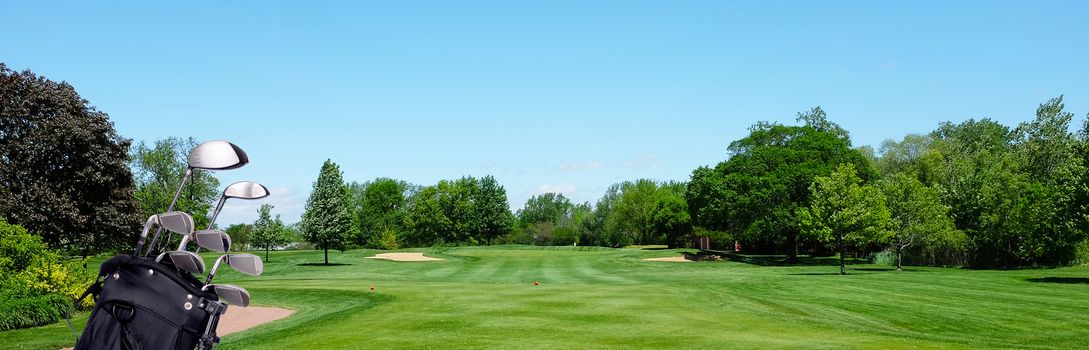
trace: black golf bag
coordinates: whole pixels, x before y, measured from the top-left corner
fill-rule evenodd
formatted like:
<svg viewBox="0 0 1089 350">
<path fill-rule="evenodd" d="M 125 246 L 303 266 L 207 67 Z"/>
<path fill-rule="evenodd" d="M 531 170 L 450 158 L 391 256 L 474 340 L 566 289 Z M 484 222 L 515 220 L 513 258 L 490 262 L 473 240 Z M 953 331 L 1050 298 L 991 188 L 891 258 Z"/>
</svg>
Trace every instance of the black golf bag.
<svg viewBox="0 0 1089 350">
<path fill-rule="evenodd" d="M 126 255 L 118 255 L 103 263 L 100 268 L 99 278 L 82 296 L 95 295 L 95 305 L 84 330 L 75 346 L 75 350 L 192 350 L 199 345 L 203 349 L 210 349 L 220 340 L 215 335 L 216 322 L 227 307 L 213 294 L 200 291 L 203 284 L 189 273 L 181 272 L 169 265 L 169 261 L 158 263 L 151 259 Z"/>
</svg>

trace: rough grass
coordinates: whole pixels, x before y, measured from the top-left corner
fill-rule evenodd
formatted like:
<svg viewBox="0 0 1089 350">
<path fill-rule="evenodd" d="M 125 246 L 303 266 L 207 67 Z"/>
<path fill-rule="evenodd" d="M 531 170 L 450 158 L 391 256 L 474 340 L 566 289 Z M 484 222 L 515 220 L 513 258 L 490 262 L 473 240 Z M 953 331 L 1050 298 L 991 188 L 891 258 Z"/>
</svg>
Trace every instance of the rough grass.
<svg viewBox="0 0 1089 350">
<path fill-rule="evenodd" d="M 805 266 L 777 266 L 760 257 L 732 261 L 688 263 L 648 262 L 640 259 L 680 255 L 679 251 L 558 247 L 499 246 L 495 247 L 418 250 L 447 260 L 430 262 L 399 262 L 365 259 L 378 251 L 361 250 L 329 254 L 334 266 L 311 265 L 321 261 L 321 252 L 275 252 L 260 279 L 225 272 L 219 282 L 239 284 L 251 290 L 255 304 L 280 306 L 299 310 L 292 317 L 224 338 L 223 349 L 493 348 L 847 348 L 1084 348 L 1089 338 L 1089 269 L 1082 267 L 1041 270 L 995 271 L 910 267 L 901 273 L 878 265 L 852 265 L 852 275 L 838 276 L 838 266 L 816 260 Z M 0 333 L 0 346 L 21 349 L 54 349 L 72 342 L 66 326 L 61 323 L 44 327 Z"/>
</svg>

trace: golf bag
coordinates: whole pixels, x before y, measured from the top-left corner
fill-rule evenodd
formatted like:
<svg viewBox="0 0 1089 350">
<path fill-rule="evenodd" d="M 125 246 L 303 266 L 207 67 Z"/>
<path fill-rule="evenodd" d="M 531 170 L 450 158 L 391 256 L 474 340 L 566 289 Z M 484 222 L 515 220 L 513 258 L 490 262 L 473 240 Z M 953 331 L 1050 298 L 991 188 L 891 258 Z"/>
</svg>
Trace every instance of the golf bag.
<svg viewBox="0 0 1089 350">
<path fill-rule="evenodd" d="M 219 302 L 216 295 L 201 291 L 202 283 L 188 273 L 179 271 L 170 265 L 149 259 L 127 255 L 118 255 L 103 263 L 97 280 L 84 294 L 80 301 L 90 295 L 95 296 L 95 305 L 84 330 L 75 346 L 75 350 L 158 350 L 162 349 L 191 350 L 200 345 L 202 349 L 209 349 L 219 341 L 214 332 L 218 318 L 225 310 L 226 306 Z"/>
</svg>

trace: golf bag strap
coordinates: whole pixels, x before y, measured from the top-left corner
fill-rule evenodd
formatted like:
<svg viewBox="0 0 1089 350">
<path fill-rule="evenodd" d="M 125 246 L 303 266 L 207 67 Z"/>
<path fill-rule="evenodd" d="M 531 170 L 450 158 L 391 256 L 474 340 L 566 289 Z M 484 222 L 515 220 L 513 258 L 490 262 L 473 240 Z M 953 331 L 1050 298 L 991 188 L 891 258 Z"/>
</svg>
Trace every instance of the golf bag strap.
<svg viewBox="0 0 1089 350">
<path fill-rule="evenodd" d="M 95 300 L 101 292 L 104 279 L 97 279 L 96 282 L 89 286 L 81 296 L 73 302 L 73 310 L 78 308 L 80 303 L 92 294 Z M 75 329 L 71 321 L 71 312 L 65 313 L 65 319 L 68 326 L 78 342 L 80 335 Z"/>
</svg>

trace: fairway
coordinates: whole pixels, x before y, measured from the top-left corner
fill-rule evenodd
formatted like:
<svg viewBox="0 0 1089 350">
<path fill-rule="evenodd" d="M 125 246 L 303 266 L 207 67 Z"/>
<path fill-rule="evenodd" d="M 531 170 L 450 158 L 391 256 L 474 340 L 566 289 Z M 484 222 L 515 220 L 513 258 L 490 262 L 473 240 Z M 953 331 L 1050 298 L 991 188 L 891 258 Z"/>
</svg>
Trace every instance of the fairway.
<svg viewBox="0 0 1089 350">
<path fill-rule="evenodd" d="M 252 278 L 225 271 L 222 281 L 248 287 L 258 304 L 286 307 L 298 311 L 290 318 L 223 338 L 222 349 L 499 348 L 785 348 L 1082 348 L 1089 337 L 1089 268 L 1000 271 L 910 267 L 899 273 L 878 265 L 854 265 L 849 276 L 838 276 L 838 266 L 770 267 L 731 261 L 686 263 L 642 261 L 646 258 L 677 256 L 679 251 L 593 248 L 504 246 L 410 250 L 445 260 L 422 262 L 398 262 L 365 258 L 383 251 L 365 250 L 330 253 L 331 266 L 320 266 L 321 252 L 274 252 L 262 278 Z M 55 349 L 72 341 L 64 324 L 0 333 L 0 345 L 21 349 Z"/>
</svg>

